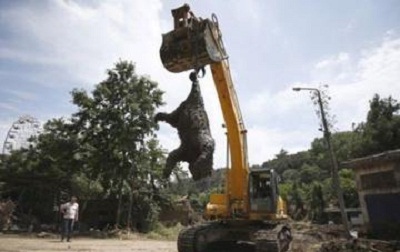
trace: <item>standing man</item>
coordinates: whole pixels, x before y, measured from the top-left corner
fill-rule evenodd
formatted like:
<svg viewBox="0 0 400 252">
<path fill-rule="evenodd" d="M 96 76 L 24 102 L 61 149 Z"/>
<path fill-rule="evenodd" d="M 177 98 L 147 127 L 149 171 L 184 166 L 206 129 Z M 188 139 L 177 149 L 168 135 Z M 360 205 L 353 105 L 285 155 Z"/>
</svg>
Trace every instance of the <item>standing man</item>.
<svg viewBox="0 0 400 252">
<path fill-rule="evenodd" d="M 61 241 L 64 241 L 65 235 L 67 236 L 67 242 L 70 242 L 70 240 L 73 229 L 74 222 L 77 222 L 78 220 L 79 205 L 77 202 L 77 198 L 76 196 L 72 196 L 70 202 L 61 205 L 60 210 L 63 215 L 63 220 L 61 234 Z"/>
</svg>

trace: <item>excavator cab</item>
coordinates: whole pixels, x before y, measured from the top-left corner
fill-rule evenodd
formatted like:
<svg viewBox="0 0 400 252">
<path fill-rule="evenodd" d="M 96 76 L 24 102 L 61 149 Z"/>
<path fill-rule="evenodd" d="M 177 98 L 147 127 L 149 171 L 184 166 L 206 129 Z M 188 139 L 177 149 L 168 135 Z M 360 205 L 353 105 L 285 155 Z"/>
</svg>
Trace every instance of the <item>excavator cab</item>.
<svg viewBox="0 0 400 252">
<path fill-rule="evenodd" d="M 193 69 L 197 70 L 209 64 L 221 61 L 228 58 L 222 40 L 222 36 L 218 26 L 218 21 L 216 16 L 214 13 L 211 19 L 205 19 L 197 18 L 190 9 L 189 5 L 186 4 L 181 7 L 171 10 L 174 21 L 174 30 L 162 35 L 162 45 L 160 49 L 160 54 L 161 60 L 165 68 L 171 72 L 177 73 Z"/>
<path fill-rule="evenodd" d="M 249 205 L 250 217 L 251 219 L 284 220 L 288 218 L 287 213 L 287 208 L 286 203 L 279 195 L 279 190 L 278 186 L 280 179 L 277 173 L 272 169 L 258 168 L 260 169 L 251 169 L 249 175 L 249 184 L 248 188 L 249 194 Z"/>
<path fill-rule="evenodd" d="M 273 170 L 263 169 L 254 169 L 250 171 L 249 188 L 250 211 L 255 212 L 260 212 L 275 213 L 278 199 L 278 179 L 275 172 Z"/>
</svg>

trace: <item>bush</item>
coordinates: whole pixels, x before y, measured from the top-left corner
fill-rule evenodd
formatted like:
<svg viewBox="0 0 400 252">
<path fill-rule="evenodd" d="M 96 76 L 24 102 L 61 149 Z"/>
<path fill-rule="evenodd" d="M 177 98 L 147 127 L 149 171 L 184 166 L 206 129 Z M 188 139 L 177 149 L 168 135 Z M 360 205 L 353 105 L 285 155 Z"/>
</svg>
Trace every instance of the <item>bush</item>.
<svg viewBox="0 0 400 252">
<path fill-rule="evenodd" d="M 162 240 L 177 240 L 179 233 L 182 230 L 183 226 L 178 223 L 177 225 L 170 227 L 166 227 L 160 223 L 156 223 L 153 230 L 149 233 L 148 233 L 147 237 L 151 239 Z"/>
</svg>

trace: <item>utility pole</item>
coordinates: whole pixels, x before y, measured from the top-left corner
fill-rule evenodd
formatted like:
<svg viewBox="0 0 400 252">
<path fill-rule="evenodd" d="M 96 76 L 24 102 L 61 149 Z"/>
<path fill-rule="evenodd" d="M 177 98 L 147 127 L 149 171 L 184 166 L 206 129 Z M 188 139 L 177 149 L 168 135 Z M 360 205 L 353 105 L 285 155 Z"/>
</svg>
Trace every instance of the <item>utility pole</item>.
<svg viewBox="0 0 400 252">
<path fill-rule="evenodd" d="M 327 146 L 330 156 L 331 165 L 332 169 L 332 177 L 333 187 L 337 194 L 338 201 L 342 219 L 342 222 L 346 232 L 346 236 L 350 237 L 350 228 L 345 210 L 345 206 L 343 194 L 342 189 L 340 185 L 340 181 L 338 171 L 338 163 L 332 144 L 331 139 L 331 135 L 325 113 L 321 96 L 320 90 L 316 88 L 302 88 L 296 87 L 298 88 L 293 88 L 293 92 L 294 91 L 308 90 L 316 92 L 321 115 L 324 137 L 326 141 Z"/>
</svg>

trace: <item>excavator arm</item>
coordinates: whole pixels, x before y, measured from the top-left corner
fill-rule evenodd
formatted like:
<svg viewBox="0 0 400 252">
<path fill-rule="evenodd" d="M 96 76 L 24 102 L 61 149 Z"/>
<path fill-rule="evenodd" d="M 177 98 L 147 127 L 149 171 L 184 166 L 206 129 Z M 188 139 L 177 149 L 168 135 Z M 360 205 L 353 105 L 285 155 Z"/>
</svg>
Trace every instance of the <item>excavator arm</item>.
<svg viewBox="0 0 400 252">
<path fill-rule="evenodd" d="M 210 66 L 214 82 L 218 95 L 222 112 L 227 130 L 228 141 L 231 163 L 226 176 L 226 190 L 225 194 L 219 194 L 211 195 L 211 200 L 206 212 L 214 216 L 216 211 L 222 216 L 229 217 L 233 213 L 237 216 L 246 216 L 248 211 L 247 200 L 248 189 L 247 188 L 249 169 L 248 167 L 246 131 L 238 101 L 236 92 L 234 88 L 227 58 L 228 56 L 222 41 L 222 35 L 220 31 L 217 16 L 213 14 L 211 20 L 198 18 L 191 12 L 189 6 L 186 4 L 181 7 L 171 11 L 174 18 L 174 30 L 163 35 L 163 42 L 160 51 L 161 59 L 165 68 L 172 72 L 181 72 L 193 69 L 197 71 L 207 65 Z"/>
<path fill-rule="evenodd" d="M 214 82 L 218 95 L 222 112 L 227 130 L 228 141 L 231 163 L 227 170 L 226 183 L 227 184 L 226 188 L 227 192 L 224 194 L 227 199 L 223 199 L 230 213 L 234 213 L 238 216 L 242 216 L 247 215 L 248 209 L 246 202 L 247 202 L 247 185 L 249 170 L 248 166 L 247 147 L 247 139 L 246 135 L 247 131 L 244 124 L 235 89 L 232 80 L 229 67 L 227 60 L 222 61 L 210 64 L 210 66 Z M 208 209 L 210 216 L 212 213 L 212 207 L 213 205 L 217 207 L 221 204 L 220 199 L 213 203 L 213 199 L 218 197 L 212 196 Z"/>
</svg>

